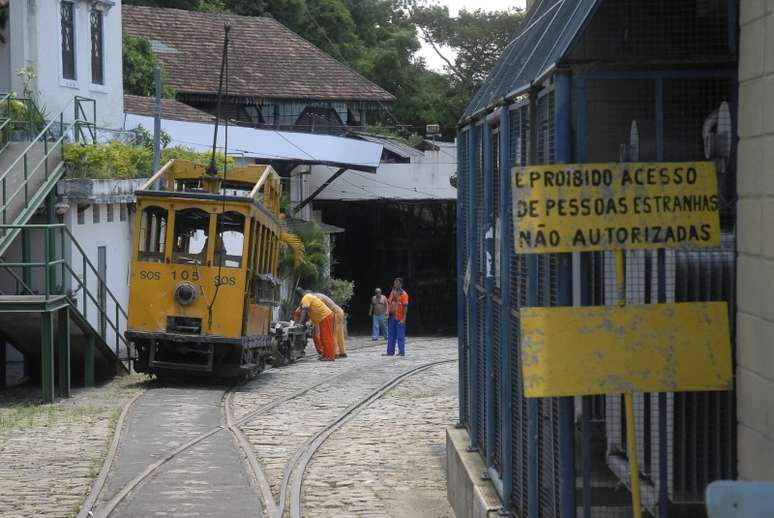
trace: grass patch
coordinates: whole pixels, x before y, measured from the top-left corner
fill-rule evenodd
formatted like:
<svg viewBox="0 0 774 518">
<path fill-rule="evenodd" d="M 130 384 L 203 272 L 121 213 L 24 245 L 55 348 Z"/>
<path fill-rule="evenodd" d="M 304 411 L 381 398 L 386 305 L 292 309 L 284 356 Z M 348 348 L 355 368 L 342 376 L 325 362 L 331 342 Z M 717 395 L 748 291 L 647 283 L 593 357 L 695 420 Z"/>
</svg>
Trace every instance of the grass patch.
<svg viewBox="0 0 774 518">
<path fill-rule="evenodd" d="M 23 404 L 12 406 L 6 409 L 0 410 L 0 431 L 11 430 L 23 430 L 41 426 L 48 426 L 90 418 L 96 417 L 104 411 L 102 407 L 91 405 L 68 407 L 55 404 Z"/>
</svg>

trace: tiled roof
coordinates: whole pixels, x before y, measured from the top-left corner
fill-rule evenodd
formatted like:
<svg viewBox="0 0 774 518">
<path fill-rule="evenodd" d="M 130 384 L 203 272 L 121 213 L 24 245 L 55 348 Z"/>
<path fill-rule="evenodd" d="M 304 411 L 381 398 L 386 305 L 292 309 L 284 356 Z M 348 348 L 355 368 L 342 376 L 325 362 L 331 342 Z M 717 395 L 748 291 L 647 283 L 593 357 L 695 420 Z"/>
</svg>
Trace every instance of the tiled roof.
<svg viewBox="0 0 774 518">
<path fill-rule="evenodd" d="M 214 116 L 173 99 L 162 99 L 161 104 L 161 117 L 168 120 L 173 120 L 191 122 L 201 122 L 210 123 L 214 122 Z M 124 112 L 130 114 L 154 117 L 155 103 L 154 97 L 147 97 L 132 95 L 124 95 Z"/>
<path fill-rule="evenodd" d="M 168 9 L 123 5 L 123 32 L 148 39 L 165 67 L 169 84 L 182 94 L 217 94 L 225 23 L 231 24 L 231 43 L 229 51 L 230 83 L 229 94 L 242 97 L 390 102 L 395 98 L 391 94 L 325 53 L 275 20 L 263 17 L 249 17 Z"/>
</svg>

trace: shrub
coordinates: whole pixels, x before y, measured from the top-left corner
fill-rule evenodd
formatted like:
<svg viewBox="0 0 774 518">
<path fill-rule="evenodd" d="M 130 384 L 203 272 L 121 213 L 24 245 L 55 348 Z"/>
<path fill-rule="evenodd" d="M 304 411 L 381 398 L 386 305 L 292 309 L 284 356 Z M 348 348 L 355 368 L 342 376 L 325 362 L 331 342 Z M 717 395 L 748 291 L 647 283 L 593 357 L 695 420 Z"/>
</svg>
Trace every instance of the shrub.
<svg viewBox="0 0 774 518">
<path fill-rule="evenodd" d="M 91 145 L 77 144 L 65 144 L 63 152 L 66 172 L 69 177 L 80 178 L 105 179 L 126 179 L 151 177 L 152 173 L 152 149 L 119 142 L 112 142 L 104 144 Z M 205 166 L 210 162 L 210 152 L 197 152 L 181 145 L 162 149 L 161 158 L 162 165 L 171 159 L 184 159 Z M 218 153 L 217 164 L 220 171 L 224 166 L 224 153 Z M 228 161 L 229 165 L 233 164 L 233 158 L 229 157 Z"/>
<path fill-rule="evenodd" d="M 328 281 L 327 291 L 328 291 L 332 300 L 341 307 L 345 307 L 353 296 L 355 284 L 353 281 L 343 279 L 331 278 Z"/>
</svg>

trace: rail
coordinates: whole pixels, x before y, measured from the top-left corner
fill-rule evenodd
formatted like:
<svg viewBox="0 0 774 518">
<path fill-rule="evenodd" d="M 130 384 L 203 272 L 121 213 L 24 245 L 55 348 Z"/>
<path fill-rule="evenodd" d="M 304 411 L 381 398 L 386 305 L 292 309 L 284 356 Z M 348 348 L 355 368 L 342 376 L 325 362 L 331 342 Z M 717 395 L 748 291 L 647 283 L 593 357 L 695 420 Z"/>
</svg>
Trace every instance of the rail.
<svg viewBox="0 0 774 518">
<path fill-rule="evenodd" d="M 31 140 L 21 153 L 5 170 L 0 172 L 0 211 L 3 225 L 21 222 L 8 220 L 8 211 L 10 204 L 23 194 L 24 200 L 23 209 L 29 208 L 30 196 L 37 194 L 37 189 L 30 189 L 31 180 L 41 173 L 45 182 L 53 172 L 48 159 L 55 151 L 62 155 L 62 145 L 71 129 L 73 133 L 73 137 L 76 142 L 86 138 L 86 130 L 92 142 L 96 142 L 96 128 L 94 120 L 89 121 L 83 104 L 92 104 L 92 115 L 96 117 L 96 102 L 92 99 L 76 96 L 58 115 L 57 119 L 49 121 Z M 0 101 L 7 103 L 6 111 L 8 115 L 0 128 L 4 128 L 8 124 L 18 124 L 11 117 L 14 111 L 12 103 L 25 102 L 25 113 L 29 113 L 30 128 L 34 129 L 33 114 L 42 123 L 44 119 L 31 100 L 16 98 L 6 94 Z M 20 163 L 22 166 L 23 177 L 14 190 L 12 174 Z M 69 110 L 72 102 L 75 117 L 72 122 L 65 125 L 64 118 L 65 111 Z M 43 153 L 35 163 L 30 164 L 33 150 L 43 144 Z M 7 130 L 3 135 L 3 146 L 7 146 L 6 137 Z M 13 190 L 9 193 L 9 182 Z M 4 231 L 2 237 L 6 236 Z"/>
<path fill-rule="evenodd" d="M 5 270 L 16 281 L 17 291 L 16 295 L 43 295 L 47 299 L 66 295 L 71 304 L 88 323 L 89 306 L 93 304 L 97 311 L 98 325 L 96 331 L 108 345 L 108 327 L 115 336 L 115 353 L 118 358 L 121 344 L 128 353 L 128 343 L 124 335 L 128 314 L 108 287 L 106 281 L 69 230 L 64 224 L 29 224 L 25 225 L 0 225 L 2 231 L 13 230 L 28 232 L 28 240 L 32 241 L 36 232 L 42 238 L 43 260 L 0 261 L 0 270 Z M 43 271 L 42 283 L 40 277 L 33 279 L 31 273 L 35 269 Z M 95 285 L 90 287 L 89 277 L 94 280 Z M 65 256 L 68 249 L 70 251 L 69 258 Z M 113 312 L 107 309 L 112 304 Z M 83 295 L 75 299 L 80 291 Z M 23 271 L 21 277 L 17 270 Z"/>
</svg>

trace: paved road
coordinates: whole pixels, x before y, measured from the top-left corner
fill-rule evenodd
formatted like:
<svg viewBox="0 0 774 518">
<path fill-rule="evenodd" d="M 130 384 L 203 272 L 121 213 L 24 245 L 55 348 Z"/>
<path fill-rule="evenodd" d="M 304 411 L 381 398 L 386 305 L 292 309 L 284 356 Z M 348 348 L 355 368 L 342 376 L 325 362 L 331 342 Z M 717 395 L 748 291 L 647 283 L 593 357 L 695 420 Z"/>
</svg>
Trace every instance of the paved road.
<svg viewBox="0 0 774 518">
<path fill-rule="evenodd" d="M 411 377 L 363 410 L 330 436 L 309 464 L 302 487 L 301 516 L 435 518 L 454 517 L 445 499 L 444 428 L 456 418 L 456 363 L 438 365 Z M 247 417 L 240 427 L 247 440 L 247 450 L 254 456 L 275 502 L 279 500 L 280 481 L 300 447 L 350 406 L 397 375 L 427 362 L 456 358 L 456 339 L 416 339 L 409 342 L 407 358 L 382 358 L 383 342 L 373 343 L 368 339 L 351 339 L 349 358 L 334 362 L 318 362 L 311 358 L 286 367 L 268 370 L 237 389 L 231 399 L 231 409 L 236 419 Z M 124 499 L 110 516 L 262 516 L 261 491 L 234 437 L 224 428 L 161 466 Z M 154 385 L 138 399 L 128 417 L 117 456 L 96 510 L 115 497 L 127 483 L 151 465 L 195 437 L 224 423 L 224 385 Z M 284 401 L 260 416 L 250 417 L 249 413 L 278 400 Z"/>
</svg>

